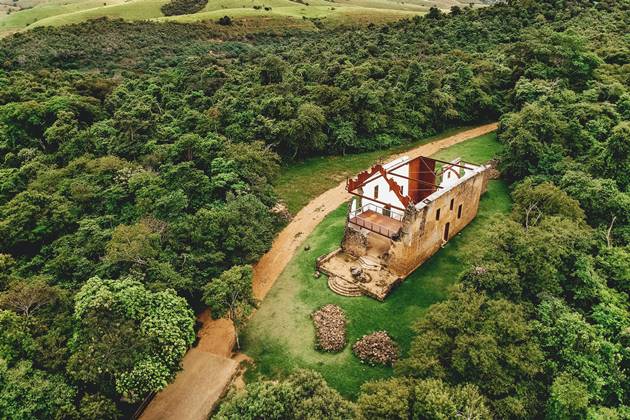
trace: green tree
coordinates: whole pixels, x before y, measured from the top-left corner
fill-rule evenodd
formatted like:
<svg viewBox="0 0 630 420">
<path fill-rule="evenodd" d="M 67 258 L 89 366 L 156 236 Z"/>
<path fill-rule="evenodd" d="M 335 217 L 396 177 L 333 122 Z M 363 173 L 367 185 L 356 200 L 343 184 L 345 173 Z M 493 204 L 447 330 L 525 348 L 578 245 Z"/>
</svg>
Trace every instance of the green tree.
<svg viewBox="0 0 630 420">
<path fill-rule="evenodd" d="M 131 226 L 123 225 L 117 226 L 112 233 L 112 237 L 107 245 L 105 258 L 113 263 L 124 262 L 142 265 L 147 265 L 149 261 L 157 256 L 158 252 L 156 245 L 157 240 L 159 236 L 153 232 L 148 224 L 141 222 Z"/>
<path fill-rule="evenodd" d="M 466 385 L 450 387 L 442 381 L 438 379 L 426 379 L 418 382 L 415 388 L 415 400 L 413 406 L 413 418 L 418 419 L 449 419 L 461 417 L 468 419 L 489 419 L 493 418 L 490 411 L 487 406 L 486 400 L 480 393 L 477 387 L 473 385 Z"/>
<path fill-rule="evenodd" d="M 578 408 L 584 409 L 589 400 L 595 403 L 621 401 L 623 393 L 623 384 L 628 380 L 619 363 L 622 357 L 619 347 L 602 337 L 595 327 L 586 322 L 580 314 L 572 310 L 562 300 L 550 298 L 542 302 L 537 309 L 539 321 L 532 326 L 538 331 L 540 346 L 549 356 L 546 363 L 558 381 L 556 387 L 559 394 L 551 403 L 557 411 Z M 569 404 L 565 392 L 587 394 Z M 575 380 L 568 383 L 567 377 Z"/>
<path fill-rule="evenodd" d="M 559 186 L 572 197 L 578 200 L 587 217 L 587 222 L 593 226 L 604 226 L 607 230 L 605 237 L 610 245 L 616 242 L 623 244 L 630 240 L 630 232 L 625 228 L 630 221 L 630 215 L 627 211 L 630 206 L 630 193 L 620 191 L 613 179 L 594 179 L 589 174 L 579 171 L 567 171 L 559 181 Z"/>
<path fill-rule="evenodd" d="M 551 394 L 548 402 L 547 417 L 553 419 L 574 419 L 585 418 L 590 398 L 589 394 L 585 385 L 577 379 L 571 375 L 566 373 L 561 373 L 555 378 L 551 387 Z"/>
<path fill-rule="evenodd" d="M 549 26 L 544 26 L 540 29 L 526 31 L 524 40 L 513 44 L 510 48 L 510 62 L 514 70 L 515 75 L 519 76 L 523 75 L 532 79 L 538 78 L 551 80 L 558 78 L 563 78 L 571 84 L 578 87 L 583 87 L 587 81 L 591 79 L 594 71 L 603 61 L 593 52 L 589 50 L 586 39 L 572 30 L 557 32 Z"/>
<path fill-rule="evenodd" d="M 298 108 L 296 117 L 286 122 L 286 139 L 287 145 L 293 152 L 292 158 L 294 158 L 301 153 L 305 154 L 310 152 L 322 150 L 326 141 L 326 136 L 323 132 L 324 125 L 326 121 L 324 111 L 317 105 L 310 103 L 304 103 Z"/>
<path fill-rule="evenodd" d="M 0 250 L 19 249 L 41 246 L 69 227 L 73 219 L 70 202 L 56 195 L 50 195 L 33 191 L 24 191 L 0 208 Z"/>
<path fill-rule="evenodd" d="M 275 56 L 270 55 L 265 58 L 261 64 L 260 75 L 261 84 L 265 85 L 274 84 L 282 82 L 283 78 L 284 66 L 285 68 L 284 62 L 279 58 Z"/>
<path fill-rule="evenodd" d="M 584 220 L 584 212 L 580 207 L 578 201 L 570 197 L 563 191 L 552 183 L 546 182 L 536 185 L 532 178 L 527 178 L 516 186 L 512 195 L 515 203 L 512 212 L 515 218 L 524 225 L 526 230 L 531 226 L 536 225 L 542 216 L 560 216 L 580 222 Z"/>
<path fill-rule="evenodd" d="M 256 302 L 253 296 L 252 281 L 253 272 L 251 266 L 235 266 L 223 272 L 219 277 L 211 280 L 203 289 L 203 297 L 204 303 L 210 307 L 213 317 L 217 318 L 226 317 L 233 322 L 236 332 L 236 340 L 237 348 L 241 349 L 238 336 L 242 326 L 245 322 L 255 307 Z"/>
<path fill-rule="evenodd" d="M 521 224 L 509 219 L 499 218 L 478 238 L 469 245 L 468 255 L 473 266 L 462 276 L 467 282 L 493 296 L 504 296 L 516 301 L 539 302 L 541 294 L 546 294 L 559 296 L 566 292 L 565 287 L 577 269 L 576 260 L 590 251 L 595 239 L 594 232 L 587 226 L 577 225 L 571 220 L 551 216 L 543 219 L 536 225 L 526 230 Z"/>
<path fill-rule="evenodd" d="M 345 399 L 334 389 L 329 387 L 322 375 L 314 371 L 299 369 L 292 373 L 288 380 L 293 389 L 297 403 L 293 407 L 292 417 L 299 419 L 308 419 L 313 420 L 326 418 L 340 420 L 353 418 L 355 413 L 355 407 L 353 403 Z"/>
<path fill-rule="evenodd" d="M 467 384 L 453 387 L 438 379 L 430 379 L 418 380 L 401 377 L 384 380 L 367 382 L 362 387 L 357 403 L 358 412 L 361 418 L 372 419 L 445 419 L 462 417 L 469 419 L 488 419 L 493 418 L 487 405 L 487 401 L 480 393 L 476 386 Z"/>
<path fill-rule="evenodd" d="M 29 420 L 35 418 L 60 419 L 74 418 L 77 414 L 74 405 L 74 400 L 77 392 L 75 388 L 67 384 L 60 375 L 50 375 L 42 371 L 33 368 L 30 362 L 23 361 L 16 364 L 13 368 L 9 368 L 4 360 L 0 356 L 0 412 L 6 419 Z"/>
<path fill-rule="evenodd" d="M 563 116 L 559 113 L 558 109 L 550 104 L 538 102 L 526 105 L 518 112 L 504 115 L 500 120 L 499 140 L 506 145 L 502 155 L 501 164 L 503 169 L 511 179 L 521 179 L 529 175 L 543 174 L 548 175 L 556 172 L 556 166 L 564 157 L 567 153 L 563 145 L 568 137 L 568 126 Z"/>
<path fill-rule="evenodd" d="M 357 401 L 357 407 L 361 418 L 370 419 L 397 419 L 401 420 L 408 419 L 413 407 L 414 395 L 414 381 L 404 378 L 392 378 L 387 380 L 368 381 L 361 386 L 361 392 Z"/>
<path fill-rule="evenodd" d="M 15 261 L 12 256 L 8 254 L 4 254 L 0 253 L 0 291 L 6 288 L 9 282 L 11 269 L 15 265 Z"/>
<path fill-rule="evenodd" d="M 450 297 L 446 301 L 433 305 L 415 327 L 416 334 L 407 358 L 396 364 L 396 370 L 399 374 L 416 378 L 435 378 L 459 385 L 471 384 L 476 386 L 489 401 L 495 416 L 504 417 L 522 417 L 539 410 L 536 379 L 541 372 L 543 355 L 534 338 L 534 330 L 527 321 L 523 307 L 502 299 L 490 299 L 486 296 L 460 286 L 452 291 Z"/>
<path fill-rule="evenodd" d="M 27 358 L 34 354 L 36 344 L 31 334 L 27 320 L 13 312 L 5 310 L 0 310 L 0 359 L 7 363 L 14 363 L 22 359 Z"/>
<path fill-rule="evenodd" d="M 228 196 L 227 202 L 213 207 L 200 209 L 182 225 L 177 226 L 191 237 L 193 257 L 191 261 L 200 269 L 200 279 L 205 276 L 204 285 L 208 278 L 218 275 L 222 269 L 226 269 L 233 265 L 246 264 L 255 262 L 270 246 L 275 232 L 274 219 L 267 206 L 258 198 L 252 194 L 242 194 L 235 196 Z"/>
<path fill-rule="evenodd" d="M 0 308 L 4 309 L 8 309 L 27 317 L 32 315 L 43 307 L 54 303 L 59 295 L 59 292 L 56 287 L 48 285 L 46 279 L 41 277 L 37 277 L 26 280 L 22 280 L 11 283 L 7 291 L 0 293 Z"/>
<path fill-rule="evenodd" d="M 439 19 L 441 16 L 442 18 L 442 13 L 440 9 L 434 6 L 433 6 L 431 7 L 430 7 L 429 11 L 426 16 L 429 19 Z"/>
<path fill-rule="evenodd" d="M 312 420 L 325 418 L 340 420 L 354 417 L 354 405 L 340 396 L 338 392 L 330 388 L 320 374 L 313 371 L 297 370 L 285 380 L 279 382 L 265 381 L 248 384 L 244 391 L 230 394 L 227 400 L 221 406 L 215 417 L 220 420 L 227 419 L 305 419 Z"/>
<path fill-rule="evenodd" d="M 621 190 L 627 190 L 630 186 L 630 123 L 626 121 L 616 126 L 606 142 L 606 146 L 603 155 L 603 161 L 604 171 L 607 176 L 616 181 Z"/>
<path fill-rule="evenodd" d="M 122 417 L 114 402 L 108 398 L 100 394 L 86 394 L 81 398 L 79 412 L 81 418 L 87 420 L 116 420 Z"/>
<path fill-rule="evenodd" d="M 150 392 L 162 390 L 174 376 L 185 353 L 194 340 L 194 317 L 185 300 L 170 290 L 151 292 L 139 282 L 131 279 L 115 280 L 105 280 L 95 277 L 88 280 L 75 297 L 75 309 L 74 314 L 76 326 L 72 344 L 72 354 L 68 368 L 73 377 L 95 385 L 105 393 L 111 393 L 114 386 L 117 392 L 132 401 L 138 401 Z"/>
</svg>

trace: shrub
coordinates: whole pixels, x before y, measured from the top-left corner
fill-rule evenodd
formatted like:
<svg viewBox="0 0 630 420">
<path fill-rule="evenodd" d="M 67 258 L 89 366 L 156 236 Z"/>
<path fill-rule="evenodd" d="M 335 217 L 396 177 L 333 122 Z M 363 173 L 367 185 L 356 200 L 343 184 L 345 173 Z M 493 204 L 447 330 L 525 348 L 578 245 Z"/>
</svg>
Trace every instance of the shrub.
<svg viewBox="0 0 630 420">
<path fill-rule="evenodd" d="M 378 331 L 368 335 L 365 335 L 354 344 L 352 349 L 355 354 L 362 362 L 366 362 L 372 365 L 380 364 L 381 365 L 392 365 L 397 361 L 399 354 L 399 350 L 398 346 L 388 334 L 386 331 Z"/>
<path fill-rule="evenodd" d="M 345 314 L 341 308 L 333 304 L 329 304 L 324 306 L 312 314 L 313 321 L 315 326 L 317 339 L 316 348 L 323 351 L 334 352 L 339 352 L 346 346 L 346 321 Z"/>
<path fill-rule="evenodd" d="M 243 419 L 347 419 L 354 418 L 354 404 L 344 398 L 335 390 L 328 385 L 322 375 L 316 372 L 298 369 L 283 381 L 265 381 L 249 383 L 243 391 L 230 393 L 213 418 L 220 420 Z"/>
<path fill-rule="evenodd" d="M 189 14 L 193 14 L 198 12 L 204 8 L 209 0 L 172 0 L 168 3 L 164 4 L 161 8 L 162 13 L 166 16 L 182 15 Z"/>
<path fill-rule="evenodd" d="M 229 26 L 232 25 L 232 21 L 230 17 L 229 16 L 225 16 L 220 18 L 219 17 L 218 24 L 225 26 Z"/>
</svg>

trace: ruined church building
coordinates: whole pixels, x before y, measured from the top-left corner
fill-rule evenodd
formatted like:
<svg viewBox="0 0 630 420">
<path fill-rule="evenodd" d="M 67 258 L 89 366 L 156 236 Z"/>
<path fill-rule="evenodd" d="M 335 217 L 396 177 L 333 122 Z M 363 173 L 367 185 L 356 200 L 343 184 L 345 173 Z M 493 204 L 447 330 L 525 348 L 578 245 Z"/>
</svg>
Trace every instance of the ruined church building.
<svg viewBox="0 0 630 420">
<path fill-rule="evenodd" d="M 471 164 L 458 159 L 448 162 L 426 157 L 409 158 L 405 156 L 384 165 L 377 164 L 370 169 L 347 181 L 347 190 L 354 196 L 350 203 L 345 233 L 340 248 L 318 259 L 318 269 L 328 275 L 329 286 L 337 293 L 348 296 L 368 295 L 382 301 L 392 289 L 442 247 L 451 238 L 464 228 L 477 214 L 480 197 L 486 190 L 489 166 Z"/>
</svg>

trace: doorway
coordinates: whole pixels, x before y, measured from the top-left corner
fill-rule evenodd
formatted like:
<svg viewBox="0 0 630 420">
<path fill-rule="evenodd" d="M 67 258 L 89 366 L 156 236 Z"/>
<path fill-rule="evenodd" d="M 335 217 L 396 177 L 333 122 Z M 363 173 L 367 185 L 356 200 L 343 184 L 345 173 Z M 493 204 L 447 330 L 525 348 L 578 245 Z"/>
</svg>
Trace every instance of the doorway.
<svg viewBox="0 0 630 420">
<path fill-rule="evenodd" d="M 445 242 L 448 241 L 449 237 L 449 234 L 450 222 L 447 222 L 444 228 L 444 232 L 443 239 Z"/>
</svg>

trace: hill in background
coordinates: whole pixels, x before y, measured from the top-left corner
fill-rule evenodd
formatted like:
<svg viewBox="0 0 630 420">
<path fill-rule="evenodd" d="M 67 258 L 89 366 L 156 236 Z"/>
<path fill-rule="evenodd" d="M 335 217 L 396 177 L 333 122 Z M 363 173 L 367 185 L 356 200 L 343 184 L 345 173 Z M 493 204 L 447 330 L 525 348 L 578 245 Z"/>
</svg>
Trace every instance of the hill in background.
<svg viewBox="0 0 630 420">
<path fill-rule="evenodd" d="M 474 2 L 480 5 L 497 0 L 470 1 L 466 0 L 265 0 L 209 0 L 203 8 L 195 13 L 166 17 L 161 8 L 172 0 L 0 0 L 0 37 L 39 26 L 58 26 L 82 22 L 91 19 L 103 17 L 120 18 L 127 20 L 168 20 L 184 22 L 190 22 L 211 20 L 215 21 L 224 16 L 243 21 L 250 25 L 283 23 L 292 26 L 309 26 L 308 19 L 320 19 L 332 24 L 377 22 L 390 21 L 425 13 L 433 6 L 447 11 L 453 6 L 465 7 Z"/>
</svg>

